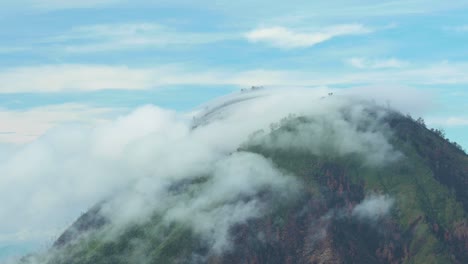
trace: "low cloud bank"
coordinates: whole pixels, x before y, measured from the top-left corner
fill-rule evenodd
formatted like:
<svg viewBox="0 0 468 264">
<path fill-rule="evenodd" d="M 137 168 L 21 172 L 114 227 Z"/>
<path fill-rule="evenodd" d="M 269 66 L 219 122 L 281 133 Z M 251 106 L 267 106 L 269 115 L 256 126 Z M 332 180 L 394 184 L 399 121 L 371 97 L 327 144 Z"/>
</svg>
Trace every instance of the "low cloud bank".
<svg viewBox="0 0 468 264">
<path fill-rule="evenodd" d="M 299 191 L 301 186 L 292 175 L 280 170 L 269 160 L 257 154 L 237 151 L 240 146 L 250 140 L 250 144 L 261 144 L 272 149 L 297 149 L 311 152 L 318 155 L 326 154 L 341 155 L 358 154 L 363 156 L 369 166 L 378 166 L 399 156 L 387 140 L 386 126 L 379 122 L 387 113 L 383 110 L 368 114 L 368 108 L 383 109 L 361 99 L 359 93 L 344 94 L 324 88 L 320 89 L 264 89 L 244 92 L 221 98 L 189 113 L 180 113 L 151 106 L 145 106 L 110 123 L 95 127 L 67 126 L 54 130 L 32 143 L 17 149 L 10 149 L 0 160 L 0 197 L 5 202 L 0 209 L 1 224 L 0 234 L 13 232 L 18 235 L 0 241 L 3 245 L 22 240 L 28 241 L 34 238 L 20 235 L 37 230 L 55 230 L 66 227 L 78 216 L 99 201 L 106 201 L 102 211 L 112 221 L 116 230 L 129 224 L 147 221 L 157 212 L 166 223 L 181 222 L 207 241 L 211 250 L 218 253 L 230 247 L 229 230 L 232 226 L 262 215 L 269 202 L 258 198 L 259 193 L 271 193 L 280 198 L 286 198 Z M 359 218 L 377 218 L 388 211 L 394 200 L 384 197 L 370 197 L 352 211 Z M 270 131 L 271 125 L 291 115 L 309 117 L 313 121 L 299 126 L 297 131 L 288 131 L 259 138 L 251 136 L 259 130 Z M 186 190 L 184 183 L 198 182 L 193 189 Z M 39 241 L 53 241 L 55 237 L 47 236 Z"/>
</svg>

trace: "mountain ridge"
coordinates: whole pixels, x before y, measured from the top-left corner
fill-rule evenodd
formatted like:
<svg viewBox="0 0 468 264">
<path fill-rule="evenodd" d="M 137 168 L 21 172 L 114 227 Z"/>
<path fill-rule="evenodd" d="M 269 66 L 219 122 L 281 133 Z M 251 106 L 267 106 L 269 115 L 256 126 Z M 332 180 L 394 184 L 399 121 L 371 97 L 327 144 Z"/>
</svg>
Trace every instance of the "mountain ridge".
<svg viewBox="0 0 468 264">
<path fill-rule="evenodd" d="M 168 187 L 167 204 L 173 203 L 176 209 L 182 204 L 190 204 L 178 210 L 169 207 L 153 214 L 144 220 L 132 221 L 122 227 L 116 228 L 106 212 L 106 204 L 98 205 L 86 213 L 59 238 L 50 253 L 43 257 L 30 257 L 29 261 L 48 263 L 155 263 L 467 263 L 468 228 L 466 217 L 468 206 L 468 156 L 457 146 L 448 141 L 438 132 L 427 129 L 423 123 L 395 111 L 367 103 L 354 103 L 339 106 L 327 112 L 309 115 L 289 115 L 265 129 L 250 133 L 249 138 L 215 167 L 212 175 L 201 175 L 172 182 Z M 207 210 L 206 216 L 198 210 Z M 232 195 L 229 188 L 237 190 Z"/>
</svg>

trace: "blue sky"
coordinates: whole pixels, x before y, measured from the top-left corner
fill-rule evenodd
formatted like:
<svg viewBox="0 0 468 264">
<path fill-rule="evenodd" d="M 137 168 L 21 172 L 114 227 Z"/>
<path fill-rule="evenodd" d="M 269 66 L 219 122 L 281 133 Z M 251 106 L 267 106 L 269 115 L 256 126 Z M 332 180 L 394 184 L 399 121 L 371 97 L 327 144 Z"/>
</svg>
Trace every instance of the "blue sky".
<svg viewBox="0 0 468 264">
<path fill-rule="evenodd" d="M 366 87 L 373 89 L 398 87 L 402 97 L 406 88 L 424 91 L 431 102 L 427 108 L 416 107 L 413 114 L 423 116 L 430 127 L 444 128 L 448 137 L 468 149 L 468 8 L 468 1 L 397 0 L 393 1 L 254 1 L 217 1 L 75 0 L 0 0 L 0 144 L 7 146 L 32 142 L 48 130 L 63 123 L 76 122 L 97 123 L 128 111 L 140 105 L 153 104 L 178 110 L 188 110 L 211 99 L 252 85 L 277 86 L 326 86 L 331 88 Z M 31 247 L 31 241 L 12 245 L 11 234 L 0 234 L 0 255 Z M 427 98 L 410 98 L 417 107 Z"/>
</svg>

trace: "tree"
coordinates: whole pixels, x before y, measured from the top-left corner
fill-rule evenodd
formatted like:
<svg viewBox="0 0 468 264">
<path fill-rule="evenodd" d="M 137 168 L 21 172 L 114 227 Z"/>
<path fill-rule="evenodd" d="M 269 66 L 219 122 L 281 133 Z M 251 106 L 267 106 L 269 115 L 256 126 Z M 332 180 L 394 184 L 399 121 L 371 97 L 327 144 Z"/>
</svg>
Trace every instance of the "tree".
<svg viewBox="0 0 468 264">
<path fill-rule="evenodd" d="M 442 129 L 431 129 L 434 133 L 440 137 L 445 139 L 445 131 Z"/>
<path fill-rule="evenodd" d="M 424 119 L 421 117 L 419 117 L 416 121 L 417 123 L 424 127 L 426 127 Z"/>
</svg>

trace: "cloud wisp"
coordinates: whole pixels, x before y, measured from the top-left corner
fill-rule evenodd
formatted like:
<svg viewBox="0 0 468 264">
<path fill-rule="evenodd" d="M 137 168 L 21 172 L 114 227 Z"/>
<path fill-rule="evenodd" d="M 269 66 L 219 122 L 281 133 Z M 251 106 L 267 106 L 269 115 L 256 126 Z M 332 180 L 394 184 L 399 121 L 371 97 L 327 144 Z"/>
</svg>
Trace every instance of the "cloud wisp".
<svg viewBox="0 0 468 264">
<path fill-rule="evenodd" d="M 163 25 L 154 23 L 125 23 L 123 24 L 99 24 L 74 28 L 68 33 L 44 40 L 60 47 L 64 52 L 71 53 L 82 53 L 111 52 L 121 50 L 126 50 L 148 48 L 172 48 L 178 46 L 188 47 L 186 46 L 205 44 L 239 38 L 236 34 L 231 33 L 211 32 L 187 32 L 179 31 Z"/>
<path fill-rule="evenodd" d="M 391 209 L 395 202 L 394 199 L 386 195 L 381 195 L 371 194 L 365 198 L 362 202 L 354 207 L 352 211 L 352 215 L 357 218 L 361 220 L 367 220 L 376 221 L 384 217 L 389 214 Z"/>
<path fill-rule="evenodd" d="M 369 69 L 365 71 L 341 73 L 337 72 L 312 72 L 301 70 L 269 69 L 250 69 L 242 70 L 214 69 L 200 70 L 190 65 L 174 64 L 162 65 L 151 67 L 131 67 L 124 65 L 66 64 L 54 65 L 43 65 L 31 67 L 20 67 L 0 69 L 0 93 L 47 92 L 113 90 L 139 90 L 159 88 L 164 86 L 185 85 L 204 85 L 208 86 L 225 85 L 248 87 L 253 85 L 276 86 L 317 86 L 350 84 L 367 85 L 390 83 L 398 83 L 404 85 L 468 84 L 468 78 L 465 73 L 468 69 L 468 63 L 455 63 L 445 62 L 432 64 L 422 67 L 406 64 L 401 61 L 390 61 L 379 62 L 355 61 L 355 66 Z"/>
<path fill-rule="evenodd" d="M 44 134 L 50 129 L 65 123 L 79 123 L 86 126 L 91 126 L 109 121 L 122 110 L 117 109 L 90 107 L 78 104 L 62 104 L 60 105 L 52 105 L 24 110 L 16 110 L 0 109 L 0 118 L 2 122 L 0 125 L 0 143 L 25 143 L 33 141 Z"/>
<path fill-rule="evenodd" d="M 338 25 L 315 31 L 296 31 L 283 27 L 267 27 L 255 29 L 245 34 L 247 40 L 253 43 L 264 43 L 279 48 L 285 49 L 304 48 L 313 46 L 339 36 L 368 34 L 374 31 L 373 30 L 360 24 L 347 24 L 343 25 Z"/>
<path fill-rule="evenodd" d="M 451 116 L 443 118 L 438 117 L 430 118 L 427 121 L 428 125 L 439 126 L 455 127 L 460 126 L 468 126 L 468 117 L 464 116 Z"/>
<path fill-rule="evenodd" d="M 124 66 L 86 65 L 67 64 L 65 65 L 46 65 L 34 67 L 22 67 L 3 70 L 0 74 L 1 85 L 0 92 L 7 93 L 32 92 L 36 91 L 43 92 L 52 92 L 81 90 L 85 91 L 107 89 L 146 89 L 150 87 L 152 83 L 151 73 L 146 70 L 137 70 Z"/>
<path fill-rule="evenodd" d="M 348 59 L 346 62 L 350 65 L 356 68 L 363 69 L 375 69 L 396 68 L 402 68 L 408 66 L 409 64 L 408 62 L 404 61 L 394 58 L 385 59 L 377 60 L 371 60 L 364 58 L 356 57 L 355 57 Z"/>
<path fill-rule="evenodd" d="M 447 30 L 448 30 L 460 33 L 464 33 L 468 32 L 468 25 L 460 25 L 458 26 L 452 27 L 448 27 Z"/>
</svg>

